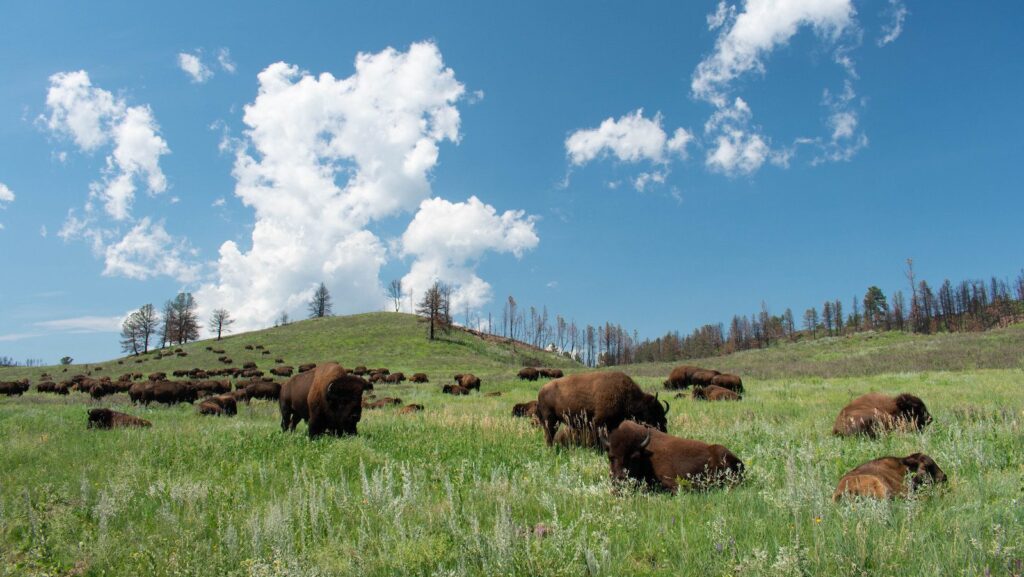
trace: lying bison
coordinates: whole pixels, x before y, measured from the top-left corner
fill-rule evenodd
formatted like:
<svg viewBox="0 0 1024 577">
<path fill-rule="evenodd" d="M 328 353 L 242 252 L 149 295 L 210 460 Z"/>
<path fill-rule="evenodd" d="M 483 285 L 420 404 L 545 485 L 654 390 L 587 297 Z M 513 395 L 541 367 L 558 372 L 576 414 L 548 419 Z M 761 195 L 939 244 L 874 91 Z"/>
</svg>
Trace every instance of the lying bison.
<svg viewBox="0 0 1024 577">
<path fill-rule="evenodd" d="M 402 404 L 402 400 L 400 398 L 390 397 L 384 397 L 384 398 L 371 402 L 363 402 L 363 408 L 368 409 L 378 409 Z"/>
<path fill-rule="evenodd" d="M 707 386 L 697 386 L 693 388 L 692 398 L 696 400 L 719 401 L 737 401 L 743 399 L 740 395 L 733 391 L 716 385 L 709 385 Z"/>
<path fill-rule="evenodd" d="M 361 418 L 363 386 L 363 380 L 357 376 L 347 374 L 343 368 L 335 363 L 327 363 L 316 368 L 308 397 L 309 415 L 308 428 L 310 439 L 325 433 L 339 435 L 357 434 L 357 424 Z"/>
<path fill-rule="evenodd" d="M 945 482 L 947 477 L 930 456 L 920 453 L 916 453 L 905 457 L 884 457 L 867 462 L 857 467 L 842 477 L 832 498 L 837 501 L 846 496 L 859 496 L 883 499 L 905 496 L 924 485 Z"/>
<path fill-rule="evenodd" d="M 415 373 L 410 377 L 410 382 L 415 383 L 429 383 L 428 376 L 424 373 Z"/>
<path fill-rule="evenodd" d="M 416 403 L 407 405 L 398 411 L 398 414 L 413 414 L 424 410 L 424 406 L 421 404 L 414 404 Z"/>
<path fill-rule="evenodd" d="M 530 367 L 526 367 L 519 370 L 518 373 L 518 378 L 522 380 L 533 381 L 539 380 L 540 372 L 536 368 Z"/>
<path fill-rule="evenodd" d="M 686 488 L 703 489 L 727 483 L 736 483 L 742 480 L 744 464 L 723 445 L 710 445 L 700 441 L 679 438 L 630 421 L 626 421 L 608 435 L 600 430 L 599 441 L 608 454 L 611 476 L 616 481 L 634 479 L 652 488 L 664 489 L 674 494 L 679 490 L 681 478 Z"/>
<path fill-rule="evenodd" d="M 126 427 L 151 427 L 150 421 L 119 412 L 104 408 L 91 409 L 88 413 L 88 428 L 108 429 Z"/>
<path fill-rule="evenodd" d="M 661 431 L 665 431 L 667 426 L 666 416 L 670 408 L 667 402 L 662 405 L 657 396 L 644 393 L 630 377 L 621 372 L 602 371 L 575 374 L 551 381 L 542 387 L 538 393 L 537 414 L 545 432 L 545 441 L 550 446 L 553 442 L 555 433 L 561 423 L 576 427 L 589 427 L 596 431 L 600 429 L 613 430 L 626 420 L 630 419 L 655 426 Z"/>
<path fill-rule="evenodd" d="M 533 400 L 525 403 L 518 403 L 513 406 L 512 413 L 512 417 L 535 417 L 537 410 L 537 400 Z"/>
<path fill-rule="evenodd" d="M 210 397 L 202 401 L 198 407 L 198 413 L 208 415 L 223 415 L 232 416 L 237 414 L 237 403 L 234 396 L 227 394 L 223 394 Z"/>
<path fill-rule="evenodd" d="M 903 394 L 893 397 L 879 393 L 869 393 L 855 399 L 842 409 L 834 423 L 833 434 L 840 436 L 848 436 L 860 434 L 875 438 L 879 432 L 904 427 L 912 427 L 919 430 L 930 423 L 932 419 L 921 398 L 908 394 Z"/>
<path fill-rule="evenodd" d="M 469 389 L 460 385 L 452 385 L 448 384 L 443 386 L 442 389 L 442 394 L 461 395 L 469 395 L 470 393 Z"/>
</svg>

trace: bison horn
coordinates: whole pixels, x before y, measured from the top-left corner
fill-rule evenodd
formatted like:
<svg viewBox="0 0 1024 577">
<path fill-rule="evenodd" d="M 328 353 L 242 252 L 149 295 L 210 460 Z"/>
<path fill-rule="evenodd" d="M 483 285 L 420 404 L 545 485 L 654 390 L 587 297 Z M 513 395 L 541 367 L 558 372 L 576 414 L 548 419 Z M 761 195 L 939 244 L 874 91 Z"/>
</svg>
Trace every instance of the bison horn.
<svg viewBox="0 0 1024 577">
<path fill-rule="evenodd" d="M 666 415 L 669 413 L 670 407 L 669 403 L 666 401 L 662 401 L 662 402 L 664 405 L 664 415 L 668 416 Z"/>
<path fill-rule="evenodd" d="M 648 445 L 651 439 L 651 433 L 649 429 L 645 437 L 641 442 L 639 446 L 640 449 L 645 449 Z"/>
<path fill-rule="evenodd" d="M 334 383 L 332 381 L 328 386 L 326 390 L 327 393 L 330 394 Z"/>
</svg>

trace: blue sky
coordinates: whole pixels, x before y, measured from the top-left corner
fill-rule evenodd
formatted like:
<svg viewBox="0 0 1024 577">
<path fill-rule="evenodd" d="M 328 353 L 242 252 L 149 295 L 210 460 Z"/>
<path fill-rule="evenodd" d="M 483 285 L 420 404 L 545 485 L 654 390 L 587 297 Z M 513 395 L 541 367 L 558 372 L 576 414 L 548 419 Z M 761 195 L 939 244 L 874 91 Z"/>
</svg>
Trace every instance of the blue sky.
<svg viewBox="0 0 1024 577">
<path fill-rule="evenodd" d="M 756 311 L 763 299 L 775 313 L 862 294 L 870 283 L 890 293 L 904 286 L 902 271 L 907 256 L 925 280 L 1015 276 L 1020 269 L 1022 88 L 1024 4 L 987 3 L 746 0 L 737 2 L 634 3 L 522 2 L 499 7 L 475 3 L 187 3 L 141 8 L 135 3 L 6 3 L 0 6 L 0 72 L 0 247 L 7 260 L 0 290 L 0 355 L 24 358 L 99 360 L 118 354 L 117 320 L 144 302 L 161 303 L 183 288 L 196 294 L 203 312 L 221 305 L 239 317 L 239 328 L 268 326 L 281 311 L 300 317 L 314 284 L 326 280 L 339 314 L 384 309 L 383 285 L 399 277 L 414 293 L 436 277 L 454 284 L 460 306 L 497 314 L 508 295 L 586 324 L 611 320 L 650 337 Z"/>
</svg>

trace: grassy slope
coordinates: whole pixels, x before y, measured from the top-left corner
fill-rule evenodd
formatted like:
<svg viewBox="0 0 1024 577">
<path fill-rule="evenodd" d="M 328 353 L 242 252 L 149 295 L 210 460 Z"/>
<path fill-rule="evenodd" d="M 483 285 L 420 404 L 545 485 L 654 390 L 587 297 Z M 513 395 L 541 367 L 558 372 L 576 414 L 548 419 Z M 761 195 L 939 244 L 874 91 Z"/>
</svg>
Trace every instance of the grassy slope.
<svg viewBox="0 0 1024 577">
<path fill-rule="evenodd" d="M 304 436 L 280 434 L 274 403 L 255 402 L 230 419 L 200 418 L 189 406 L 141 409 L 116 396 L 107 403 L 153 420 L 154 428 L 143 431 L 85 431 L 83 395 L 62 399 L 31 393 L 16 399 L 0 399 L 0 575 L 58 575 L 62 574 L 287 576 L 294 575 L 913 575 L 1011 575 L 1022 558 L 1024 478 L 1022 372 L 1019 368 L 934 372 L 899 371 L 866 377 L 747 377 L 748 394 L 742 403 L 708 404 L 673 398 L 669 432 L 727 445 L 747 463 L 749 476 L 738 489 L 700 494 L 611 493 L 605 457 L 589 450 L 547 450 L 538 429 L 508 416 L 511 404 L 534 397 L 538 383 L 516 382 L 498 358 L 485 382 L 484 390 L 502 390 L 504 396 L 451 398 L 438 394 L 436 385 L 379 387 L 378 394 L 393 394 L 428 407 L 424 414 L 404 417 L 391 410 L 365 411 L 359 437 L 309 442 Z M 930 453 L 951 477 L 941 493 L 893 503 L 833 504 L 829 498 L 840 475 L 859 463 L 886 454 L 903 455 L 917 451 Z M 879 440 L 833 438 L 829 432 L 836 412 L 851 396 L 871 390 L 915 392 L 925 399 L 936 421 L 923 434 L 895 434 Z M 366 362 L 405 369 L 390 352 L 365 351 Z M 775 350 L 748 355 L 751 366 L 776 367 Z M 450 371 L 458 362 L 420 358 L 419 365 Z M 528 530 L 538 522 L 554 529 L 550 537 L 535 539 Z M 844 354 L 856 356 L 873 341 L 853 339 Z M 967 339 L 963 348 L 981 359 L 985 345 Z M 646 387 L 658 387 L 663 373 L 637 379 Z"/>
<path fill-rule="evenodd" d="M 676 364 L 692 364 L 756 378 L 861 376 L 894 373 L 925 371 L 961 371 L 979 369 L 1024 369 L 1024 323 L 1006 328 L 980 333 L 918 335 L 896 332 L 865 332 L 843 337 L 831 337 L 784 344 L 763 350 L 745 351 L 726 356 L 687 360 L 676 363 L 646 363 L 624 367 L 630 374 L 655 377 L 667 375 Z"/>
<path fill-rule="evenodd" d="M 508 345 L 489 342 L 457 330 L 442 339 L 431 342 L 425 338 L 426 325 L 420 323 L 415 315 L 380 312 L 300 321 L 281 327 L 227 336 L 220 341 L 208 340 L 194 342 L 180 347 L 189 355 L 185 357 L 170 356 L 157 360 L 154 352 L 140 357 L 145 360 L 138 364 L 133 356 L 99 363 L 68 366 L 68 375 L 92 370 L 95 376 L 107 374 L 114 378 L 123 372 L 136 371 L 147 373 L 158 371 L 170 373 L 177 369 L 223 367 L 216 359 L 221 355 L 205 350 L 207 346 L 224 350 L 237 367 L 248 361 L 255 361 L 263 371 L 276 366 L 275 359 L 280 358 L 294 367 L 307 362 L 336 361 L 349 368 L 359 365 L 388 367 L 392 372 L 426 372 L 430 377 L 448 379 L 456 372 L 474 371 L 484 379 L 520 369 L 524 357 L 536 358 L 548 366 L 566 367 L 577 366 L 574 362 L 559 356 L 521 347 L 513 351 Z M 0 380 L 14 380 L 27 377 L 34 383 L 40 374 L 47 371 L 58 378 L 63 377 L 62 367 L 0 368 Z M 263 345 L 271 354 L 263 356 L 260 350 L 245 350 L 246 345 Z"/>
</svg>

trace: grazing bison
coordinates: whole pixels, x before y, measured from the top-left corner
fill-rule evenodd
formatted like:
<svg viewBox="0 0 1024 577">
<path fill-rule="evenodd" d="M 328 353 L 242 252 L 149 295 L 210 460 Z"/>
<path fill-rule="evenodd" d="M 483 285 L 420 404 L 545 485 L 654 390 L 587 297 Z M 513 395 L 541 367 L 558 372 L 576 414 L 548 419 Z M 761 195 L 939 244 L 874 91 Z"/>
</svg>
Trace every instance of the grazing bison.
<svg viewBox="0 0 1024 577">
<path fill-rule="evenodd" d="M 564 372 L 560 369 L 547 368 L 543 368 L 538 370 L 540 375 L 552 379 L 564 377 Z"/>
<path fill-rule="evenodd" d="M 298 371 L 301 373 L 302 372 L 306 372 L 315 369 L 317 365 L 314 363 L 306 363 L 308 364 L 303 364 L 298 367 Z"/>
<path fill-rule="evenodd" d="M 11 396 L 20 396 L 29 390 L 30 386 L 28 382 L 18 381 L 20 382 L 0 382 L 0 395 Z"/>
<path fill-rule="evenodd" d="M 278 400 L 281 390 L 281 384 L 274 382 L 268 382 L 262 381 L 260 382 L 253 382 L 245 387 L 245 391 L 250 399 Z"/>
<path fill-rule="evenodd" d="M 640 481 L 649 487 L 667 490 L 674 494 L 678 491 L 682 478 L 687 488 L 703 489 L 722 484 L 739 482 L 743 478 L 744 464 L 723 445 L 712 445 L 699 441 L 679 438 L 630 421 L 626 421 L 608 435 L 600 430 L 599 441 L 608 454 L 611 475 L 614 480 L 621 481 L 631 478 Z"/>
<path fill-rule="evenodd" d="M 60 395 L 69 395 L 68 385 L 64 383 L 59 384 L 52 381 L 43 381 L 45 382 L 38 383 L 36 388 L 38 392 L 45 392 Z"/>
<path fill-rule="evenodd" d="M 410 381 L 414 383 L 429 383 L 428 376 L 424 373 L 415 373 L 411 376 Z"/>
<path fill-rule="evenodd" d="M 833 500 L 838 501 L 845 496 L 859 496 L 883 499 L 905 496 L 926 484 L 941 483 L 946 482 L 946 476 L 931 457 L 920 452 L 904 457 L 884 457 L 867 462 L 857 467 L 842 477 L 833 496 Z M 909 483 L 907 478 L 910 474 Z"/>
<path fill-rule="evenodd" d="M 869 393 L 855 399 L 842 409 L 835 421 L 833 431 L 834 435 L 845 436 L 863 434 L 873 438 L 880 432 L 902 427 L 913 427 L 920 430 L 933 420 L 921 399 L 908 393 L 893 397 L 879 393 Z"/>
<path fill-rule="evenodd" d="M 337 435 L 357 434 L 357 424 L 361 418 L 363 386 L 363 380 L 357 376 L 347 374 L 343 367 L 334 363 L 327 363 L 316 368 L 308 398 L 309 414 L 308 428 L 310 439 L 325 433 Z"/>
<path fill-rule="evenodd" d="M 155 382 L 158 381 L 162 381 L 166 380 L 166 372 L 155 372 L 148 375 L 148 380 Z"/>
<path fill-rule="evenodd" d="M 666 389 L 684 389 L 690 387 L 690 378 L 693 373 L 701 369 L 699 367 L 687 365 L 682 365 L 674 368 L 671 372 L 667 380 L 663 384 Z"/>
<path fill-rule="evenodd" d="M 398 384 L 406 380 L 405 374 L 401 372 L 398 372 L 387 375 L 383 380 L 388 383 Z"/>
<path fill-rule="evenodd" d="M 254 369 L 258 368 L 256 363 L 252 361 L 248 361 L 248 362 L 243 363 L 242 368 L 245 369 Z"/>
<path fill-rule="evenodd" d="M 87 428 L 93 428 L 106 429 L 126 427 L 151 427 L 150 421 L 119 412 L 104 408 L 97 408 L 89 411 Z"/>
<path fill-rule="evenodd" d="M 129 391 L 129 395 L 133 401 L 142 403 L 148 406 L 152 402 L 156 402 L 169 405 L 186 402 L 193 403 L 198 397 L 196 390 L 187 383 L 175 381 L 154 381 L 133 384 Z"/>
<path fill-rule="evenodd" d="M 725 388 L 737 393 L 743 393 L 744 391 L 742 380 L 739 376 L 731 374 L 717 374 L 711 380 L 711 385 Z"/>
<path fill-rule="evenodd" d="M 443 394 L 460 395 L 470 395 L 470 390 L 460 385 L 452 385 L 448 384 L 443 386 L 442 391 Z"/>
<path fill-rule="evenodd" d="M 740 395 L 733 391 L 716 385 L 709 385 L 707 386 L 697 386 L 693 388 L 692 397 L 696 400 L 719 401 L 737 401 L 743 399 Z"/>
<path fill-rule="evenodd" d="M 539 380 L 540 372 L 536 368 L 530 367 L 524 367 L 518 371 L 518 378 L 522 380 L 533 381 Z"/>
<path fill-rule="evenodd" d="M 624 373 L 601 371 L 575 374 L 551 381 L 542 387 L 538 394 L 537 414 L 545 430 L 545 441 L 550 447 L 560 423 L 570 426 L 612 430 L 628 419 L 652 425 L 665 432 L 667 424 L 666 417 L 670 407 L 666 401 L 662 407 L 657 396 L 644 393 L 636 383 Z"/>
<path fill-rule="evenodd" d="M 288 377 L 292 376 L 293 372 L 293 367 L 289 366 L 279 366 L 272 368 L 269 372 L 273 375 L 283 377 Z"/>
<path fill-rule="evenodd" d="M 411 414 L 425 410 L 423 404 L 409 404 L 404 407 L 398 411 L 398 414 Z"/>
<path fill-rule="evenodd" d="M 481 379 L 472 374 L 462 374 L 458 375 L 457 374 L 455 379 L 458 385 L 470 390 L 474 389 L 480 391 Z"/>
<path fill-rule="evenodd" d="M 196 390 L 198 396 L 203 396 L 218 395 L 225 394 L 231 391 L 231 385 L 229 380 L 202 380 L 197 382 L 193 383 L 192 387 Z"/>
<path fill-rule="evenodd" d="M 242 377 L 249 378 L 257 377 L 261 377 L 265 374 L 263 371 L 256 369 L 245 369 L 240 373 Z"/>
<path fill-rule="evenodd" d="M 512 413 L 512 417 L 534 417 L 537 412 L 537 400 L 533 400 L 525 403 L 518 403 L 513 406 Z"/>
</svg>

